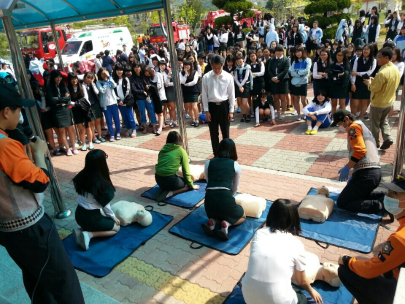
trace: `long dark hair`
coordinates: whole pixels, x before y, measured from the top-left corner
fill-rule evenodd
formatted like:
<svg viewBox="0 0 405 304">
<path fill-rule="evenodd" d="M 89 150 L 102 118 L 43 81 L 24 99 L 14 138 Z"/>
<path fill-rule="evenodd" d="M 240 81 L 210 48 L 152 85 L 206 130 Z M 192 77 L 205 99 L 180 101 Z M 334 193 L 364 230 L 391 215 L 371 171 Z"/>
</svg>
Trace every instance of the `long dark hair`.
<svg viewBox="0 0 405 304">
<path fill-rule="evenodd" d="M 191 60 L 189 60 L 188 59 L 192 57 L 194 60 L 192 65 L 194 70 L 197 71 L 198 71 L 198 64 L 193 53 L 188 54 L 185 58 L 187 59 L 187 61 L 189 61 L 191 62 Z M 184 61 L 183 64 L 184 66 Z"/>
<path fill-rule="evenodd" d="M 363 51 L 364 53 L 364 49 L 367 47 L 369 49 L 370 53 L 369 57 L 368 57 L 371 63 L 374 59 L 374 48 L 375 48 L 374 44 L 371 43 L 366 45 L 363 47 Z M 363 53 L 361 53 L 363 54 L 359 57 L 363 59 L 364 57 Z"/>
<path fill-rule="evenodd" d="M 185 73 L 184 66 L 188 65 L 190 66 L 190 70 L 189 74 L 187 78 L 187 82 L 188 80 L 189 82 L 193 80 L 195 75 L 196 71 L 194 68 L 193 63 L 192 65 L 191 61 L 186 60 L 184 61 L 183 62 L 183 67 L 182 72 L 181 72 L 183 76 L 184 76 L 186 72 Z"/>
<path fill-rule="evenodd" d="M 125 78 L 124 71 L 124 66 L 119 63 L 116 63 L 114 67 L 113 74 L 112 76 L 114 81 L 117 82 L 119 81 L 119 78 L 116 72 L 118 71 L 116 70 L 122 70 L 123 72 L 122 78 L 124 79 Z"/>
<path fill-rule="evenodd" d="M 286 199 L 277 199 L 272 205 L 267 216 L 266 222 L 266 226 L 269 227 L 271 232 L 276 232 L 277 230 L 283 232 L 290 233 L 294 235 L 300 235 L 301 231 L 300 221 L 298 212 L 297 207 L 292 204 L 290 200 Z"/>
<path fill-rule="evenodd" d="M 67 88 L 65 84 L 61 73 L 59 70 L 53 70 L 50 74 L 49 83 L 54 97 L 57 93 L 57 87 L 59 88 L 60 94 L 62 97 L 67 92 Z M 58 86 L 57 84 L 56 86 L 55 78 L 60 77 L 58 76 L 62 77 L 62 79 Z"/>
<path fill-rule="evenodd" d="M 73 178 L 73 182 L 75 189 L 78 194 L 83 196 L 87 193 L 89 193 L 96 197 L 100 197 L 104 195 L 109 187 L 111 187 L 115 190 L 110 178 L 110 174 L 106 159 L 107 159 L 107 155 L 104 151 L 99 149 L 95 149 L 87 153 L 85 160 L 85 167 Z"/>
<path fill-rule="evenodd" d="M 293 56 L 294 60 L 296 63 L 299 62 L 299 58 L 296 55 L 297 52 L 301 52 L 302 54 L 301 58 L 303 61 L 307 59 L 307 54 L 306 50 L 302 47 L 298 47 L 295 51 Z"/>
<path fill-rule="evenodd" d="M 320 88 L 317 94 L 317 96 L 315 96 L 313 102 L 318 105 L 320 105 L 320 103 L 317 98 L 320 95 L 324 96 L 325 98 L 324 102 L 321 104 L 323 104 L 328 101 L 329 101 L 328 94 L 326 89 L 321 88 L 321 90 Z"/>
<path fill-rule="evenodd" d="M 228 138 L 226 138 L 221 141 L 218 147 L 216 155 L 217 158 L 229 158 L 235 161 L 237 161 L 238 157 L 237 155 L 236 146 L 233 140 Z"/>
<path fill-rule="evenodd" d="M 330 65 L 331 59 L 330 52 L 327 48 L 323 48 L 320 52 L 320 54 L 325 53 L 327 53 L 328 57 L 327 61 L 326 62 L 326 67 L 328 68 Z M 322 64 L 322 59 L 320 55 L 319 58 L 317 62 L 319 63 L 317 64 Z"/>
<path fill-rule="evenodd" d="M 74 79 L 78 79 L 78 77 L 74 72 L 73 74 L 72 72 L 68 74 L 68 88 L 70 95 L 74 98 L 80 98 L 84 97 L 83 89 L 81 84 L 79 80 L 77 85 L 77 89 L 76 93 L 72 84 L 72 80 Z"/>
<path fill-rule="evenodd" d="M 170 131 L 167 136 L 166 143 L 167 144 L 173 144 L 183 146 L 183 141 L 181 135 L 176 131 Z"/>
</svg>

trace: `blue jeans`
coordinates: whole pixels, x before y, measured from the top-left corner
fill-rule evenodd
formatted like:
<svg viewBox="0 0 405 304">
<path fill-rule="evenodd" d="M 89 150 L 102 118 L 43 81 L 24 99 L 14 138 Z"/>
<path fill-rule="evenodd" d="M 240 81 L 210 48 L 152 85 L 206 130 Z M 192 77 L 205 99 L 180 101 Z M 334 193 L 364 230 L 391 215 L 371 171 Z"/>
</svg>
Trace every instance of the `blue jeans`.
<svg viewBox="0 0 405 304">
<path fill-rule="evenodd" d="M 322 121 L 322 123 L 320 126 L 320 128 L 326 128 L 330 126 L 331 122 L 331 115 L 329 114 L 323 114 L 319 115 L 316 115 L 316 120 L 315 120 L 308 116 L 306 116 L 306 119 L 312 121 L 312 127 L 314 127 L 317 121 Z M 315 111 L 311 108 L 308 108 L 309 113 Z"/>
<path fill-rule="evenodd" d="M 208 51 L 212 51 L 212 53 L 214 49 L 214 45 L 207 45 L 207 47 Z"/>
<path fill-rule="evenodd" d="M 133 112 L 133 108 L 127 108 L 127 106 L 123 105 L 125 106 L 118 105 L 123 120 L 126 128 L 128 130 L 136 130 L 136 125 L 134 119 Z"/>
<path fill-rule="evenodd" d="M 148 103 L 145 98 L 144 100 L 139 100 L 135 101 L 137 102 L 141 117 L 141 122 L 142 124 L 146 124 L 147 120 L 146 117 L 146 113 L 145 108 L 147 108 L 150 116 L 151 122 L 152 124 L 156 124 L 157 122 L 153 104 L 153 103 L 152 99 L 150 103 Z"/>
<path fill-rule="evenodd" d="M 117 103 L 106 107 L 106 110 L 104 110 L 104 113 L 110 135 L 112 138 L 115 135 L 113 127 L 113 121 L 111 120 L 114 120 L 115 128 L 118 135 L 121 131 L 118 107 Z"/>
</svg>

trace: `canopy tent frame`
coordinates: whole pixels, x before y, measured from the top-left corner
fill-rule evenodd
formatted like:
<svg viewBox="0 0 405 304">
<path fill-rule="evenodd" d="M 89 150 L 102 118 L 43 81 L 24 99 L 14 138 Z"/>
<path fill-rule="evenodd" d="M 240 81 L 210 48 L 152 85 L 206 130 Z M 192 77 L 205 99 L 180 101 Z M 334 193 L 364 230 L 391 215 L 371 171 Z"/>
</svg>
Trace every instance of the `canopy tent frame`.
<svg viewBox="0 0 405 304">
<path fill-rule="evenodd" d="M 135 1 L 137 3 L 142 3 L 135 6 L 121 7 L 118 2 L 121 0 L 100 0 L 112 4 L 117 8 L 107 11 L 95 12 L 87 14 L 81 14 L 79 9 L 72 4 L 67 0 L 60 0 L 76 12 L 77 16 L 72 16 L 64 18 L 52 18 L 46 12 L 29 2 L 29 0 L 10 0 L 0 3 L 0 16 L 9 44 L 16 77 L 20 86 L 20 93 L 25 98 L 34 99 L 21 51 L 19 47 L 15 28 L 34 28 L 40 26 L 50 26 L 52 30 L 54 37 L 57 37 L 55 28 L 55 24 L 62 23 L 77 22 L 81 20 L 98 19 L 104 14 L 108 17 L 112 17 L 112 14 L 123 15 L 138 14 L 158 10 L 159 16 L 163 10 L 166 17 L 166 24 L 171 24 L 171 10 L 169 0 L 157 0 L 143 5 L 141 0 Z M 53 167 L 49 150 L 45 157 L 48 170 L 50 174 L 50 190 L 56 218 L 65 218 L 71 215 L 71 211 L 67 209 L 63 201 L 57 177 Z M 188 154 L 187 137 L 184 118 L 184 107 L 180 81 L 178 73 L 173 73 L 173 79 L 174 85 L 178 119 L 181 134 L 183 138 L 185 148 Z M 13 10 L 23 7 L 26 5 L 36 12 L 43 16 L 46 20 L 25 23 L 21 18 L 16 18 L 13 14 Z M 32 128 L 35 135 L 45 140 L 45 137 L 36 106 L 26 110 L 29 123 Z M 168 27 L 168 40 L 170 51 L 169 52 L 173 70 L 178 70 L 178 62 L 175 53 L 175 49 L 174 36 L 172 27 Z M 56 49 L 62 68 L 63 64 L 61 56 L 61 51 L 57 42 Z M 20 24 L 16 26 L 13 23 L 13 19 Z M 103 7 L 102 3 L 98 3 L 98 7 Z M 54 0 L 41 0 L 50 2 Z"/>
</svg>

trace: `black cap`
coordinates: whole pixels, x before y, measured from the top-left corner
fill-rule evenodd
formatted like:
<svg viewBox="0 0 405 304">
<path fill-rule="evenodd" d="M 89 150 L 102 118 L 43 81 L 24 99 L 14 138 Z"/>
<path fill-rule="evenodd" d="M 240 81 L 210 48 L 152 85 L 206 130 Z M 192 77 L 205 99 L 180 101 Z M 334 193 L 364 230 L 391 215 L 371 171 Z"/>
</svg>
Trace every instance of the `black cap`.
<svg viewBox="0 0 405 304">
<path fill-rule="evenodd" d="M 347 110 L 344 109 L 336 111 L 333 115 L 333 124 L 332 122 L 331 127 L 335 127 L 339 122 L 343 122 L 345 117 L 351 115 L 351 112 Z"/>
<path fill-rule="evenodd" d="M 22 98 L 13 85 L 9 84 L 0 83 L 0 108 L 11 107 L 17 106 L 18 107 L 31 107 L 35 105 L 35 101 L 30 99 L 26 99 Z"/>
<path fill-rule="evenodd" d="M 405 193 L 405 180 L 403 176 L 402 175 L 398 175 L 392 182 L 382 182 L 381 184 L 385 187 L 395 192 L 401 193 Z"/>
</svg>

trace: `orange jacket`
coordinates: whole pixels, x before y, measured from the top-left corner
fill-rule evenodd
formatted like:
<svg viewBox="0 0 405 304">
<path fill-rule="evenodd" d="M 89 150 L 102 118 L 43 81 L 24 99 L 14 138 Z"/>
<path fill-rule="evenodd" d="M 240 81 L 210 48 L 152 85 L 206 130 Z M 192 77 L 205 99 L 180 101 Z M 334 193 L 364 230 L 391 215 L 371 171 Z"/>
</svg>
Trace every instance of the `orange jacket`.
<svg viewBox="0 0 405 304">
<path fill-rule="evenodd" d="M 349 266 L 351 270 L 360 276 L 366 278 L 375 278 L 392 270 L 394 276 L 398 281 L 399 270 L 400 266 L 405 263 L 405 216 L 397 221 L 399 221 L 400 225 L 398 229 L 395 233 L 391 234 L 386 243 L 384 243 L 382 248 L 378 255 L 368 260 L 358 260 L 352 257 L 349 261 Z"/>
<path fill-rule="evenodd" d="M 357 162 L 366 155 L 367 151 L 367 150 L 363 137 L 363 130 L 362 126 L 356 123 L 352 123 L 349 127 L 347 132 L 348 140 L 349 138 L 349 143 L 353 151 L 354 151 L 351 157 L 351 161 Z"/>
</svg>

